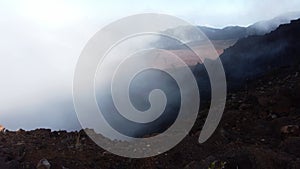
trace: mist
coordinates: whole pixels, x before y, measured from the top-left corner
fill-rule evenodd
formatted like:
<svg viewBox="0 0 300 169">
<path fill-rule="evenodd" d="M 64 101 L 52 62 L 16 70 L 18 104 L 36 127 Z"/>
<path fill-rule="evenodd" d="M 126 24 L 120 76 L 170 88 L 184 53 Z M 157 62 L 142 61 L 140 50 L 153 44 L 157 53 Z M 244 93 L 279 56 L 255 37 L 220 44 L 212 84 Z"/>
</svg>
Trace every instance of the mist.
<svg viewBox="0 0 300 169">
<path fill-rule="evenodd" d="M 235 2 L 235 6 L 243 6 L 243 8 L 230 14 L 229 2 L 225 1 L 221 3 L 218 1 L 206 6 L 204 1 L 200 2 L 193 2 L 185 8 L 180 8 L 184 5 L 180 3 L 165 8 L 159 1 L 153 4 L 137 2 L 137 5 L 132 9 L 131 5 L 124 7 L 121 5 L 115 6 L 116 2 L 109 4 L 103 4 L 94 2 L 89 4 L 76 3 L 72 4 L 65 2 L 49 2 L 44 5 L 35 1 L 31 1 L 26 5 L 14 1 L 10 2 L 1 2 L 0 19 L 1 24 L 0 31 L 0 70 L 1 83 L 0 94 L 0 124 L 11 130 L 16 130 L 20 128 L 28 130 L 39 128 L 50 128 L 54 130 L 81 130 L 74 108 L 72 101 L 72 88 L 73 76 L 77 60 L 84 46 L 91 37 L 103 26 L 119 18 L 141 12 L 159 12 L 174 15 L 184 19 L 194 24 L 207 25 L 211 25 L 214 27 L 224 27 L 228 25 L 249 25 L 260 20 L 270 19 L 282 13 L 290 11 L 295 11 L 299 6 L 299 1 L 294 1 L 284 5 L 280 4 L 269 14 L 265 14 L 265 10 L 260 4 L 260 9 L 252 16 L 253 11 L 260 2 L 252 2 L 249 9 L 245 7 L 246 2 Z M 141 97 L 144 103 L 136 103 L 140 99 L 133 99 L 134 104 L 138 107 L 143 108 L 147 108 L 147 102 Z M 171 61 L 163 61 L 162 63 L 168 67 L 172 65 Z M 214 14 L 212 9 L 221 9 L 218 13 Z M 160 79 L 161 72 L 152 77 Z M 266 1 L 265 4 L 273 4 L 273 1 Z M 241 10 L 243 15 L 237 18 L 237 14 L 241 14 Z M 136 79 L 136 84 L 143 80 Z M 190 8 L 200 9 L 196 12 Z M 144 90 L 149 90 L 153 84 L 149 84 L 149 88 Z M 166 83 L 173 80 L 169 79 L 164 82 Z M 56 11 L 55 16 L 52 11 Z M 200 10 L 205 7 L 206 10 Z M 224 13 L 227 15 L 219 15 Z"/>
</svg>

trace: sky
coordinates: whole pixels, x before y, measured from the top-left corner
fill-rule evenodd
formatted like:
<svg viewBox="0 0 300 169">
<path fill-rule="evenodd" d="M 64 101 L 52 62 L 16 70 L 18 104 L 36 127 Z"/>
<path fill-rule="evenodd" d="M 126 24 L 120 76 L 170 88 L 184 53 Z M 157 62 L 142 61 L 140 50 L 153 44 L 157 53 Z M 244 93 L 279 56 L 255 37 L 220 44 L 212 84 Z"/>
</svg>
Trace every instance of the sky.
<svg viewBox="0 0 300 169">
<path fill-rule="evenodd" d="M 71 129 L 76 127 L 70 125 L 65 125 L 65 119 L 74 112 L 71 102 L 72 94 L 72 79 L 77 60 L 83 47 L 92 36 L 105 25 L 123 17 L 135 14 L 152 12 L 173 15 L 196 25 L 202 25 L 221 28 L 230 25 L 246 26 L 258 21 L 270 19 L 284 13 L 294 11 L 300 11 L 300 0 L 294 0 L 285 1 L 281 0 L 195 0 L 184 1 L 172 0 L 167 1 L 157 0 L 146 1 L 136 0 L 85 1 L 39 0 L 30 0 L 24 1 L 9 0 L 0 2 L 0 79 L 0 123 L 12 129 L 22 128 L 29 129 L 37 127 L 54 127 L 56 118 L 59 125 L 55 128 L 62 128 Z M 15 117 L 23 117 L 16 121 Z M 67 103 L 67 108 L 61 104 Z M 70 114 L 64 114 L 67 110 Z M 46 121 L 42 119 L 51 119 Z M 74 120 L 76 116 L 72 116 Z"/>
</svg>

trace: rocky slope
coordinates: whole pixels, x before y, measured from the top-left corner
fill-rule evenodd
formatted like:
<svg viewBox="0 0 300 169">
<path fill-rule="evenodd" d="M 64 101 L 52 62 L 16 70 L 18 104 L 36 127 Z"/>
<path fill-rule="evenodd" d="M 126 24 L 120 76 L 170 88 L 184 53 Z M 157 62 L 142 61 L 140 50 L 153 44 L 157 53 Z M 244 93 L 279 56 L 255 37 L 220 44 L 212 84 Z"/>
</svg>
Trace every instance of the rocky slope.
<svg viewBox="0 0 300 169">
<path fill-rule="evenodd" d="M 226 108 L 221 122 L 217 130 L 211 138 L 203 144 L 199 144 L 197 141 L 207 110 L 200 112 L 198 119 L 194 127 L 190 133 L 179 145 L 167 152 L 155 157 L 143 159 L 129 159 L 116 156 L 102 149 L 96 145 L 87 137 L 83 131 L 78 132 L 52 131 L 45 129 L 39 129 L 32 131 L 2 131 L 0 134 L 0 169 L 11 168 L 17 169 L 20 168 L 35 168 L 40 160 L 46 158 L 51 165 L 51 168 L 69 168 L 71 169 L 98 168 L 184 168 L 188 169 L 203 168 L 237 168 L 241 169 L 268 168 L 272 169 L 289 168 L 293 169 L 300 168 L 300 133 L 299 129 L 300 123 L 300 65 L 292 67 L 283 68 L 270 72 L 266 75 L 250 83 L 243 89 L 239 91 L 228 95 Z"/>
</svg>

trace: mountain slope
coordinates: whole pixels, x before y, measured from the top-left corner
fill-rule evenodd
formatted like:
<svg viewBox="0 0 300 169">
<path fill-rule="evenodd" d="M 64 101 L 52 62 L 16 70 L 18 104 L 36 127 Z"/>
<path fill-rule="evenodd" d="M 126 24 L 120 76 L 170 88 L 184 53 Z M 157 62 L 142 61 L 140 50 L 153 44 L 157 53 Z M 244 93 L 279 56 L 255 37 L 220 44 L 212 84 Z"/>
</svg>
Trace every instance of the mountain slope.
<svg viewBox="0 0 300 169">
<path fill-rule="evenodd" d="M 291 22 L 291 24 L 282 25 L 274 31 L 270 33 L 263 36 L 252 36 L 245 38 L 241 39 L 233 46 L 227 49 L 220 57 L 222 61 L 229 83 L 233 85 L 245 82 L 249 79 L 253 79 L 273 69 L 285 66 L 291 66 L 300 63 L 300 41 L 299 43 L 300 35 L 300 19 Z"/>
</svg>

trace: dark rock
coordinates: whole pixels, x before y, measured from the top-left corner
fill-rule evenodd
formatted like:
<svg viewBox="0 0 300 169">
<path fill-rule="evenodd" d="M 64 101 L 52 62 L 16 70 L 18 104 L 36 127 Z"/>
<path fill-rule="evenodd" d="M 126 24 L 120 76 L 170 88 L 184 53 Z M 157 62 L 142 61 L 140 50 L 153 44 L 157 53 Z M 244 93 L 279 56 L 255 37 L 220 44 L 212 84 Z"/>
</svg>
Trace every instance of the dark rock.
<svg viewBox="0 0 300 169">
<path fill-rule="evenodd" d="M 281 145 L 281 149 L 286 152 L 290 154 L 292 154 L 296 156 L 296 157 L 300 157 L 300 137 L 290 137 L 285 140 L 284 141 Z"/>
</svg>

